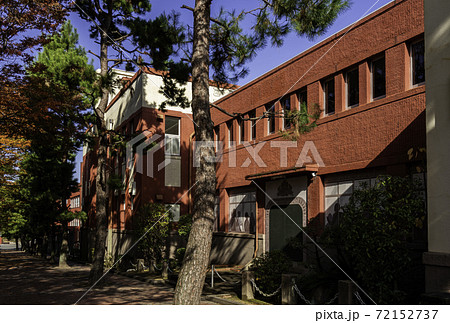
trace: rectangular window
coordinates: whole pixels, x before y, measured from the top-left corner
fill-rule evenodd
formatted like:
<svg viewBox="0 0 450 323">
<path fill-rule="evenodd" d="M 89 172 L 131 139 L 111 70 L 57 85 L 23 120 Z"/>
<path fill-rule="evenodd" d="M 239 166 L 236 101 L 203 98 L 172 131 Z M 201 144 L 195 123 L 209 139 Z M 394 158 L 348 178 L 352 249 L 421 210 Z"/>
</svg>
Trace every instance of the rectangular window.
<svg viewBox="0 0 450 323">
<path fill-rule="evenodd" d="M 372 61 L 371 69 L 372 83 L 372 99 L 375 99 L 383 97 L 386 95 L 386 79 L 385 62 L 385 58 L 381 57 Z"/>
<path fill-rule="evenodd" d="M 302 109 L 307 109 L 307 92 L 306 88 L 299 90 L 298 96 L 299 108 L 299 109 L 297 110 L 302 111 Z"/>
<path fill-rule="evenodd" d="M 419 85 L 425 83 L 425 54 L 424 41 L 422 40 L 411 45 L 411 61 L 412 67 L 411 65 L 412 77 L 412 85 Z"/>
<path fill-rule="evenodd" d="M 234 133 L 233 124 L 233 120 L 231 120 L 227 122 L 228 134 L 228 147 L 230 147 L 234 146 L 234 140 L 235 142 Z"/>
<path fill-rule="evenodd" d="M 334 78 L 324 82 L 324 95 L 325 95 L 324 99 L 324 103 L 325 105 L 324 110 L 326 115 L 331 115 L 335 113 L 335 83 Z"/>
<path fill-rule="evenodd" d="M 219 232 L 219 228 L 220 212 L 220 200 L 219 196 L 217 196 L 215 197 L 214 208 L 214 216 L 215 214 L 214 228 L 213 230 L 217 232 L 218 230 Z"/>
<path fill-rule="evenodd" d="M 346 78 L 347 106 L 348 108 L 355 107 L 359 104 L 359 73 L 358 68 L 356 68 L 346 73 Z"/>
<path fill-rule="evenodd" d="M 234 232 L 255 233 L 256 229 L 256 192 L 247 192 L 243 193 L 230 194 L 229 205 L 229 222 L 228 226 L 229 232 Z"/>
<path fill-rule="evenodd" d="M 219 151 L 220 144 L 219 146 L 220 139 L 220 126 L 216 126 L 214 129 L 215 135 L 215 144 L 216 152 Z"/>
<path fill-rule="evenodd" d="M 344 206 L 348 203 L 353 192 L 355 190 L 373 187 L 377 183 L 377 178 L 365 178 L 367 179 L 350 180 L 346 181 L 325 183 L 325 225 L 334 225 L 339 223 L 339 215 L 343 206 Z"/>
<path fill-rule="evenodd" d="M 251 127 L 251 136 L 250 140 L 255 140 L 256 138 L 256 120 L 252 120 L 250 121 Z M 256 118 L 256 111 L 254 110 L 252 111 L 250 111 L 248 115 L 249 117 L 249 118 L 253 119 Z"/>
<path fill-rule="evenodd" d="M 181 187 L 181 157 L 179 156 L 166 156 L 167 164 L 164 169 L 165 177 L 165 186 L 172 187 Z"/>
<path fill-rule="evenodd" d="M 241 143 L 245 141 L 245 122 L 242 120 L 240 120 L 239 123 L 239 133 L 240 137 L 239 135 L 240 143 Z"/>
<path fill-rule="evenodd" d="M 275 103 L 271 104 L 266 106 L 266 111 L 268 115 L 268 134 L 271 134 L 275 132 Z"/>
<path fill-rule="evenodd" d="M 284 124 L 284 129 L 289 129 L 291 126 L 290 117 L 291 107 L 290 96 L 283 98 L 281 101 L 283 112 L 283 117 L 284 121 L 283 126 Z"/>
<path fill-rule="evenodd" d="M 165 121 L 165 155 L 180 155 L 180 119 L 175 117 L 166 116 Z"/>
</svg>

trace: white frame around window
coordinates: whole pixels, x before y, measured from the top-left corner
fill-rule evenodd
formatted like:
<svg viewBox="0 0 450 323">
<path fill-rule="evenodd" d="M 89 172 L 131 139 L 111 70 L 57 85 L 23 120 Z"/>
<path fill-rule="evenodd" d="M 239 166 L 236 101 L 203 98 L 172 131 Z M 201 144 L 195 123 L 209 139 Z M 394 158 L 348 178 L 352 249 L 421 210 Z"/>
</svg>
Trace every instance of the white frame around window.
<svg viewBox="0 0 450 323">
<path fill-rule="evenodd" d="M 424 82 L 419 82 L 421 83 L 414 84 L 414 67 L 413 46 L 418 43 L 423 42 L 425 46 L 424 40 L 423 38 L 414 41 L 410 43 L 409 47 L 410 65 L 410 84 L 411 88 L 413 88 L 421 86 L 425 84 L 426 80 L 426 78 Z M 424 48 L 424 57 L 425 55 L 425 47 Z"/>
<path fill-rule="evenodd" d="M 336 113 L 336 83 L 334 77 L 330 77 L 332 78 L 325 79 L 323 82 L 322 89 L 323 87 L 323 98 L 324 116 L 328 116 L 333 115 Z M 328 110 L 327 99 L 327 95 L 328 83 L 330 82 L 333 81 L 334 89 L 333 88 L 334 94 L 334 110 L 331 114 Z"/>
<path fill-rule="evenodd" d="M 255 229 L 251 225 L 253 217 L 254 224 L 256 227 L 256 214 L 257 210 L 256 199 L 256 191 L 248 191 L 246 192 L 230 192 L 228 206 L 228 217 L 229 219 L 228 224 L 228 228 L 229 232 L 234 232 L 249 233 Z M 240 215 L 234 214 L 234 218 L 235 222 L 231 224 L 233 216 L 233 211 L 237 210 L 239 207 Z M 250 232 L 246 232 L 245 227 L 245 221 L 251 221 L 248 223 Z M 245 215 L 245 211 L 250 212 L 247 220 Z M 239 228 L 239 230 L 236 229 Z"/>
<path fill-rule="evenodd" d="M 249 136 L 250 141 L 256 140 L 256 120 L 251 120 L 249 123 L 250 129 L 249 134 L 250 138 Z M 253 110 L 249 112 L 248 117 L 251 118 L 256 118 L 256 110 Z"/>
<path fill-rule="evenodd" d="M 359 106 L 359 95 L 360 91 L 359 86 L 359 68 L 357 67 L 353 67 L 355 68 L 350 69 L 345 72 L 345 104 L 347 109 L 355 108 L 355 107 Z M 356 104 L 350 105 L 349 104 L 349 97 L 348 78 L 348 74 L 355 71 L 358 73 L 358 84 L 357 82 L 358 90 L 358 101 Z"/>
<path fill-rule="evenodd" d="M 177 128 L 178 135 L 170 134 L 165 133 L 165 155 L 175 156 L 179 156 L 180 154 L 180 141 L 181 123 L 181 119 L 176 117 L 168 116 L 166 116 L 166 122 L 167 118 L 169 118 L 176 119 L 178 123 L 178 130 Z M 178 144 L 176 146 L 172 144 L 174 142 Z"/>
<path fill-rule="evenodd" d="M 244 121 L 241 119 L 242 120 L 238 121 L 238 133 L 237 144 L 242 144 L 245 140 L 245 130 Z M 243 137 L 244 134 L 244 139 Z"/>
<path fill-rule="evenodd" d="M 370 64 L 370 93 L 371 101 L 375 101 L 386 97 L 387 88 L 386 81 L 386 59 L 385 55 L 380 55 L 371 59 Z M 373 62 L 376 61 L 381 60 L 379 59 L 384 59 L 385 67 L 384 73 L 385 81 L 385 91 L 384 95 L 381 95 L 377 97 L 374 97 L 374 92 L 373 94 L 374 87 Z"/>
<path fill-rule="evenodd" d="M 275 103 L 274 103 L 269 106 L 268 104 L 266 107 L 266 111 L 268 116 L 267 119 L 267 134 L 270 135 L 275 133 L 276 132 L 276 128 L 275 111 Z M 271 131 L 271 125 L 270 127 L 271 120 L 273 117 L 274 123 L 273 131 Z M 273 115 L 271 118 L 270 113 L 271 115 L 270 111 L 272 111 Z"/>
</svg>

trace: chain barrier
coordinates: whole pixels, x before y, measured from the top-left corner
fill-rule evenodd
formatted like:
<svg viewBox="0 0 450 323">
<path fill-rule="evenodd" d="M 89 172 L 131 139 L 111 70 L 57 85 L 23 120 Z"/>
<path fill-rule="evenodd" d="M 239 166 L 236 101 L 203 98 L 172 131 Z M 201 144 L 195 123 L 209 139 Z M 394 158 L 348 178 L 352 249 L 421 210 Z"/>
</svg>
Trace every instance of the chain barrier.
<svg viewBox="0 0 450 323">
<path fill-rule="evenodd" d="M 300 291 L 297 285 L 296 284 L 295 279 L 292 279 L 293 288 L 304 302 L 308 305 L 312 305 L 312 303 L 308 300 L 306 298 Z M 329 301 L 324 304 L 325 305 L 329 305 L 335 302 L 339 295 L 339 293 L 336 293 L 334 297 Z"/>
<path fill-rule="evenodd" d="M 361 305 L 366 305 L 365 303 L 362 299 L 358 291 L 354 292 L 354 294 L 358 301 L 359 301 Z"/>
<path fill-rule="evenodd" d="M 217 275 L 223 282 L 228 282 L 228 281 L 221 277 L 221 276 L 213 266 L 213 270 Z"/>
<path fill-rule="evenodd" d="M 153 267 L 158 271 L 163 271 L 163 265 L 162 265 L 160 266 L 162 267 L 158 268 L 155 263 L 153 263 Z M 168 272 L 173 273 L 173 272 L 170 268 L 168 264 L 167 268 Z"/>
<path fill-rule="evenodd" d="M 338 298 L 339 294 L 340 293 L 336 293 L 336 295 L 328 302 L 323 305 L 329 305 L 333 303 L 334 303 L 334 301 Z"/>
<path fill-rule="evenodd" d="M 304 302 L 308 305 L 312 305 L 312 304 L 309 300 L 308 301 L 305 297 L 300 291 L 296 284 L 295 279 L 292 279 L 293 288 Z"/>
<path fill-rule="evenodd" d="M 282 286 L 280 285 L 278 289 L 274 292 L 270 294 L 267 294 L 261 291 L 256 284 L 254 280 L 255 279 L 252 279 L 250 280 L 252 284 L 256 291 L 257 291 L 262 295 L 266 297 L 271 297 L 279 293 L 281 289 Z"/>
</svg>

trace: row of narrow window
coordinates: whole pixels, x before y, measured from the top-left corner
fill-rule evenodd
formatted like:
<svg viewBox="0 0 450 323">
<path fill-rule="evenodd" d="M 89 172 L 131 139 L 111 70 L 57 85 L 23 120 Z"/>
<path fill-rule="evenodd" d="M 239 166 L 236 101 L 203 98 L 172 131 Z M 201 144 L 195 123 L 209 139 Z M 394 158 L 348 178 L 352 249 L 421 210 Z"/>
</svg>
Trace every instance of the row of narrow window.
<svg viewBox="0 0 450 323">
<path fill-rule="evenodd" d="M 370 64 L 371 80 L 371 99 L 376 100 L 385 97 L 386 93 L 386 66 L 384 55 L 371 60 Z M 425 83 L 425 74 L 424 41 L 420 40 L 412 43 L 410 47 L 411 69 L 411 85 L 416 86 Z M 346 104 L 347 108 L 353 108 L 359 105 L 359 70 L 357 66 L 346 71 L 344 75 L 346 88 Z M 244 142 L 246 138 L 247 126 L 251 127 L 248 140 L 256 140 L 256 124 L 260 120 L 242 121 L 238 122 L 238 138 L 235 138 L 232 119 L 227 124 L 229 147 L 237 142 Z M 335 79 L 332 77 L 323 81 L 322 86 L 324 97 L 324 109 L 325 115 L 331 115 L 335 113 L 336 103 L 336 99 Z M 283 117 L 283 130 L 289 129 L 292 125 L 291 118 L 285 118 L 291 114 L 292 108 L 290 95 L 286 95 L 280 101 Z M 267 123 L 267 136 L 276 132 L 276 121 L 277 114 L 275 110 L 275 104 L 277 100 L 266 105 L 266 111 L 268 112 Z M 306 87 L 297 92 L 298 110 L 303 109 L 307 109 L 307 92 Z M 220 129 L 218 125 L 215 129 L 216 139 L 218 142 L 220 138 Z M 256 110 L 252 110 L 246 115 L 250 118 L 256 118 Z"/>
</svg>

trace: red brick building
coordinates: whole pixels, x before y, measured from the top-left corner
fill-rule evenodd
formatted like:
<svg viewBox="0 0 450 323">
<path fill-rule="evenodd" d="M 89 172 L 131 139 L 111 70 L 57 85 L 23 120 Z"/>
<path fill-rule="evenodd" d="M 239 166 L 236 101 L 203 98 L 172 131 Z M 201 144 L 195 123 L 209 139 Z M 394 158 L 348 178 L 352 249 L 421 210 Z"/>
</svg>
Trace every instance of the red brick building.
<svg viewBox="0 0 450 323">
<path fill-rule="evenodd" d="M 108 150 L 110 177 L 120 178 L 123 188 L 110 190 L 108 207 L 109 229 L 107 244 L 107 251 L 112 256 L 122 255 L 133 242 L 133 216 L 142 204 L 156 202 L 166 205 L 174 216 L 173 221 L 177 222 L 181 214 L 189 213 L 191 195 L 189 190 L 193 176 L 193 169 L 190 164 L 194 130 L 191 110 L 168 106 L 164 112 L 159 109 L 159 104 L 165 100 L 164 96 L 159 92 L 162 85 L 161 73 L 150 68 L 133 74 L 118 71 L 117 77 L 125 79 L 126 85 L 112 96 L 105 115 L 109 129 L 123 135 L 128 144 L 130 156 L 127 156 L 127 149 Z M 97 161 L 95 149 L 89 149 L 86 145 L 84 149 L 80 180 L 82 187 L 83 209 L 88 215 L 88 223 L 84 235 L 82 248 L 85 256 L 93 245 L 94 234 L 90 231 L 95 227 L 95 185 Z M 210 86 L 210 100 L 214 101 L 225 94 Z M 186 86 L 186 94 L 189 100 L 191 93 L 189 81 Z M 144 143 L 145 138 L 149 138 L 149 143 Z M 152 142 L 157 144 L 152 148 Z"/>
<path fill-rule="evenodd" d="M 347 202 L 354 188 L 365 182 L 371 186 L 379 175 L 409 175 L 424 180 L 424 174 L 416 174 L 415 162 L 408 159 L 408 149 L 426 147 L 425 124 L 424 17 L 423 0 L 405 0 L 392 2 L 358 22 L 332 36 L 214 103 L 229 112 L 243 113 L 245 117 L 260 117 L 272 109 L 276 112 L 299 109 L 300 102 L 305 102 L 311 115 L 318 106 L 321 114 L 315 129 L 300 136 L 296 142 L 286 141 L 279 132 L 289 127 L 283 118 L 263 118 L 258 121 L 238 121 L 216 110 L 211 111 L 217 138 L 224 142 L 223 159 L 217 166 L 219 230 L 215 235 L 212 256 L 212 262 L 245 264 L 256 254 L 284 247 L 287 239 L 301 232 L 274 206 L 279 205 L 303 228 L 314 218 L 319 218 L 322 224 L 332 221 L 335 211 Z"/>
</svg>

